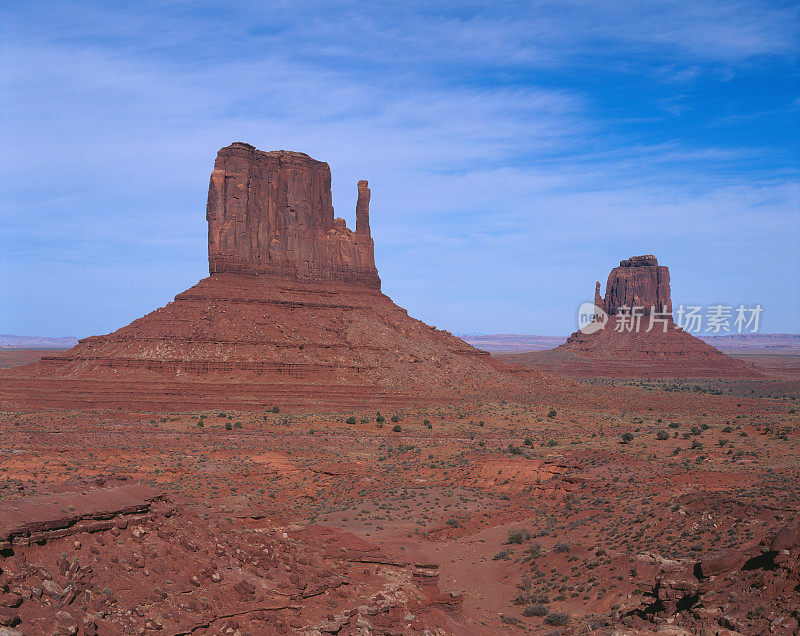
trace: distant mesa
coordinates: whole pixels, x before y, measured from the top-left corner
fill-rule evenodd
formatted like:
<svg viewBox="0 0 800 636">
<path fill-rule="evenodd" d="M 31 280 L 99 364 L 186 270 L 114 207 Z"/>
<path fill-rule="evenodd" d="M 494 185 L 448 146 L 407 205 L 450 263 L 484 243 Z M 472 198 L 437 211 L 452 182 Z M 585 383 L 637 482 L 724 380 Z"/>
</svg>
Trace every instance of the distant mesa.
<svg viewBox="0 0 800 636">
<path fill-rule="evenodd" d="M 576 331 L 561 345 L 552 350 L 510 354 L 497 356 L 503 361 L 523 365 L 559 375 L 578 377 L 755 377 L 762 375 L 751 366 L 724 354 L 705 342 L 680 329 L 673 321 L 669 270 L 652 255 L 642 255 L 623 260 L 609 274 L 604 297 L 600 295 L 600 282 L 595 285 L 595 305 L 607 313 L 610 319 L 603 329 Z M 641 315 L 637 320 L 632 314 Z"/>
<path fill-rule="evenodd" d="M 227 407 L 252 409 L 267 406 L 340 409 L 513 397 L 518 400 L 536 395 L 543 386 L 556 381 L 524 368 L 512 369 L 445 331 L 440 331 L 412 318 L 381 292 L 370 227 L 370 191 L 367 180 L 358 181 L 355 232 L 333 214 L 330 166 L 303 153 L 286 151 L 265 152 L 239 141 L 219 150 L 211 176 L 207 204 L 209 276 L 175 297 L 174 301 L 110 334 L 85 338 L 69 351 L 43 357 L 39 362 L 0 372 L 0 406 L 99 407 L 162 410 Z"/>
</svg>

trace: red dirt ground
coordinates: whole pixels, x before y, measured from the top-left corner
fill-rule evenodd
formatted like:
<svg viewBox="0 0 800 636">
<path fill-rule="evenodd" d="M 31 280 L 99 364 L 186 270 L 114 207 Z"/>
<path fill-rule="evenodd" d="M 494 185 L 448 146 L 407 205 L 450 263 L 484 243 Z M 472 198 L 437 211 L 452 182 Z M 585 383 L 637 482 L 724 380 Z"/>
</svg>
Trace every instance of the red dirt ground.
<svg viewBox="0 0 800 636">
<path fill-rule="evenodd" d="M 793 525 L 800 519 L 800 429 L 797 384 L 768 380 L 651 381 L 640 386 L 567 385 L 538 403 L 477 403 L 448 406 L 320 413 L 310 409 L 154 413 L 113 410 L 6 410 L 0 416 L 0 550 L 1 620 L 8 623 L 7 633 L 316 633 L 481 634 L 614 632 L 635 633 L 794 633 L 798 628 L 800 538 Z M 122 502 L 111 493 L 133 483 L 138 484 Z"/>
</svg>

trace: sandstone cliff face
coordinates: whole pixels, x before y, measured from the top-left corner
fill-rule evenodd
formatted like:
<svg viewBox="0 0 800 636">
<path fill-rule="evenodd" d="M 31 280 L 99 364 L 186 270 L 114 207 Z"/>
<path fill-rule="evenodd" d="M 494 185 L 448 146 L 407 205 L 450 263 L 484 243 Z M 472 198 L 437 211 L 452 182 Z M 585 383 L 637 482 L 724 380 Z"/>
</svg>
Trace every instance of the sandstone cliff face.
<svg viewBox="0 0 800 636">
<path fill-rule="evenodd" d="M 657 312 L 665 311 L 671 314 L 672 310 L 669 272 L 668 267 L 658 265 L 657 259 L 654 255 L 634 256 L 620 262 L 619 266 L 612 270 L 608 278 L 605 297 L 600 297 L 599 292 L 600 283 L 596 283 L 595 304 L 602 307 L 610 315 L 614 315 L 620 307 L 644 307 L 644 314 L 649 314 L 652 307 Z"/>
<path fill-rule="evenodd" d="M 342 219 L 334 218 L 331 193 L 331 178 L 329 166 L 302 153 L 285 151 L 263 152 L 248 144 L 238 142 L 219 150 L 210 182 L 207 211 L 209 227 L 209 273 L 261 274 L 269 273 L 309 280 L 336 280 L 363 284 L 379 290 L 380 282 L 374 262 L 374 247 L 369 228 L 369 191 L 366 180 L 358 183 L 357 232 L 349 230 Z"/>
</svg>

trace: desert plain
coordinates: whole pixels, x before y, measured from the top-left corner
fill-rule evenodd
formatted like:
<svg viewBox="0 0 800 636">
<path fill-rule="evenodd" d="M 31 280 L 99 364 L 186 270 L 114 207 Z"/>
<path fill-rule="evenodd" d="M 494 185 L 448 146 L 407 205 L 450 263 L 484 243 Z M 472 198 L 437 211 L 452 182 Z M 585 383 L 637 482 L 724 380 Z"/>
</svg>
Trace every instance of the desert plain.
<svg viewBox="0 0 800 636">
<path fill-rule="evenodd" d="M 415 409 L 363 410 L 323 413 L 268 404 L 256 411 L 225 410 L 164 413 L 89 410 L 2 412 L 0 541 L 4 541 L 0 618 L 26 633 L 77 633 L 148 633 L 423 633 L 650 633 L 794 633 L 797 629 L 800 488 L 798 380 L 660 381 L 634 386 L 563 382 L 540 405 L 506 401 Z M 110 528 L 91 531 L 56 519 L 82 516 L 72 500 L 86 492 L 101 499 L 118 484 L 141 486 L 141 506 L 133 512 L 110 504 L 106 514 L 85 515 L 112 519 Z M 7 520 L 15 509 L 40 500 L 53 501 L 48 519 L 62 537 L 26 543 L 13 540 Z"/>
</svg>

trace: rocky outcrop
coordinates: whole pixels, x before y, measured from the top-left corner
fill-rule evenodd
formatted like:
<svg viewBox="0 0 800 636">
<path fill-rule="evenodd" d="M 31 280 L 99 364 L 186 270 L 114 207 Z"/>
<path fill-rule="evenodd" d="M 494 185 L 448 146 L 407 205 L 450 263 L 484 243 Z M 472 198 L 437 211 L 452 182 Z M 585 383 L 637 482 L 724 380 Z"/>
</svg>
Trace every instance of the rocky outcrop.
<svg viewBox="0 0 800 636">
<path fill-rule="evenodd" d="M 798 577 L 800 577 L 800 542 L 790 542 L 778 552 L 774 549 L 776 541 L 780 543 L 789 535 L 797 532 L 798 525 L 789 524 L 778 531 L 772 539 L 765 537 L 761 542 L 747 542 L 735 548 L 722 550 L 702 556 L 698 562 L 662 560 L 653 582 L 642 580 L 641 607 L 628 613 L 629 617 L 637 616 L 661 625 L 657 633 L 673 633 L 690 634 L 705 633 L 728 634 L 732 633 L 750 634 L 771 632 L 793 634 L 798 632 L 798 613 L 779 610 L 785 601 L 796 598 Z M 677 632 L 663 631 L 669 627 L 681 630 Z M 734 604 L 727 599 L 737 599 Z M 764 629 L 768 621 L 769 629 Z"/>
<path fill-rule="evenodd" d="M 261 274 L 269 273 L 309 280 L 334 280 L 359 283 L 379 290 L 380 282 L 374 262 L 374 247 L 369 228 L 369 189 L 365 180 L 358 183 L 357 232 L 349 231 L 343 219 L 335 218 L 332 202 L 330 169 L 327 163 L 315 160 L 303 153 L 284 151 L 261 152 L 249 144 L 238 142 L 219 150 L 210 181 L 207 210 L 209 229 L 209 273 Z"/>
<path fill-rule="evenodd" d="M 80 484 L 79 490 L 0 503 L 0 525 L 8 513 L 34 514 L 39 525 L 57 526 L 65 532 L 27 535 L 24 525 L 17 524 L 12 556 L 0 555 L 0 636 L 39 634 L 83 635 L 160 633 L 178 635 L 201 634 L 327 634 L 396 633 L 400 624 L 404 633 L 488 633 L 472 629 L 472 619 L 462 613 L 460 596 L 442 593 L 435 580 L 419 580 L 415 566 L 395 563 L 385 554 L 380 567 L 353 567 L 350 546 L 359 542 L 378 558 L 382 549 L 339 529 L 302 525 L 264 517 L 246 521 L 230 519 L 227 506 L 212 498 L 201 501 L 170 491 L 151 508 L 151 489 L 130 483 L 123 489 Z M 91 518 L 92 526 L 68 525 L 71 518 Z M 133 506 L 143 514 L 131 517 Z"/>
<path fill-rule="evenodd" d="M 122 483 L 103 487 L 87 483 L 87 488 L 80 492 L 58 493 L 10 501 L 0 502 L 0 549 L 8 548 L 13 544 L 27 544 L 70 535 L 80 532 L 90 532 L 113 527 L 116 518 L 140 515 L 148 511 L 153 501 L 160 497 L 160 493 L 154 489 L 133 483 Z"/>
<path fill-rule="evenodd" d="M 668 267 L 659 266 L 657 258 L 653 255 L 642 255 L 621 261 L 619 266 L 612 270 L 607 281 L 605 297 L 599 297 L 600 282 L 596 283 L 595 304 L 601 307 L 610 315 L 614 315 L 622 307 L 643 307 L 643 314 L 649 314 L 653 311 L 671 313 L 670 277 Z"/>
</svg>

